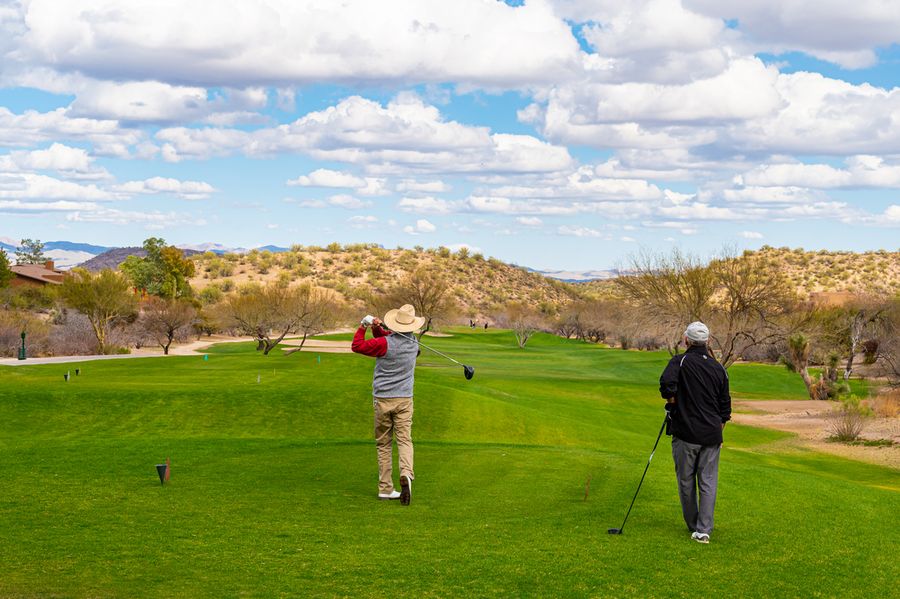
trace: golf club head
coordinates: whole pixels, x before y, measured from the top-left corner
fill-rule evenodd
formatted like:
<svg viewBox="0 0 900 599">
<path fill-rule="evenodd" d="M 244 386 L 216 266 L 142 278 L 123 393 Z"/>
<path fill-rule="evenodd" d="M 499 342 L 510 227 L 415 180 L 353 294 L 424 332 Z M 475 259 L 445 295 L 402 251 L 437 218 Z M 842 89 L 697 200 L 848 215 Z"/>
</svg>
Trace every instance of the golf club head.
<svg viewBox="0 0 900 599">
<path fill-rule="evenodd" d="M 467 380 L 471 380 L 473 378 L 474 374 L 474 368 L 470 366 L 465 365 L 463 366 L 464 370 L 464 375 Z"/>
<path fill-rule="evenodd" d="M 622 530 L 619 528 L 612 528 L 608 529 L 608 534 L 614 535 L 618 535 L 622 534 Z"/>
</svg>

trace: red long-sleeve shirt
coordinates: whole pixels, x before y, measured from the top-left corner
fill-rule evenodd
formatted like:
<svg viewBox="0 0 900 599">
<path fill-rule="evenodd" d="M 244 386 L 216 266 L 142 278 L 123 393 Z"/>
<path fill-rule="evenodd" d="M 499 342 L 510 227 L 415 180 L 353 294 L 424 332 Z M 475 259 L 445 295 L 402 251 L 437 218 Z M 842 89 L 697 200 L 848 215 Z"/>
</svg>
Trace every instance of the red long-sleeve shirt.
<svg viewBox="0 0 900 599">
<path fill-rule="evenodd" d="M 360 325 L 355 334 L 351 346 L 353 352 L 372 357 L 383 357 L 387 352 L 387 337 L 392 332 L 384 330 L 380 325 L 372 325 L 373 339 L 365 339 L 366 331 L 366 327 Z"/>
</svg>

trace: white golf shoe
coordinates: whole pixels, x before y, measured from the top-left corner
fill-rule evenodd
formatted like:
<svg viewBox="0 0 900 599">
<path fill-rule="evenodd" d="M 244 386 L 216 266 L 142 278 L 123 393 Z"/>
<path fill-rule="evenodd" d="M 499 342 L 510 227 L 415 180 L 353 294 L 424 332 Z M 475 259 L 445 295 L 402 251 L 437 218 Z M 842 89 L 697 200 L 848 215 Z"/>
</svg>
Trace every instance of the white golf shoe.
<svg viewBox="0 0 900 599">
<path fill-rule="evenodd" d="M 697 532 L 693 532 L 691 538 L 693 540 L 699 543 L 704 544 L 709 544 L 710 538 L 708 534 L 704 533 Z"/>
<path fill-rule="evenodd" d="M 387 494 L 383 493 L 378 493 L 378 500 L 396 500 L 401 498 L 401 493 L 395 490 Z"/>
</svg>

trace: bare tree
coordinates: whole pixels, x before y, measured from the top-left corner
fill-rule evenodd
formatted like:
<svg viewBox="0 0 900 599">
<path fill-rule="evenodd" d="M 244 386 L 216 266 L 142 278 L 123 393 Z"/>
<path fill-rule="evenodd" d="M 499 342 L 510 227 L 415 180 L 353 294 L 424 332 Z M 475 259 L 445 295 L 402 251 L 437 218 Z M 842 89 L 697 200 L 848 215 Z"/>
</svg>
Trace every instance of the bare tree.
<svg viewBox="0 0 900 599">
<path fill-rule="evenodd" d="M 136 314 L 136 299 L 132 293 L 129 281 L 121 274 L 108 269 L 103 270 L 94 275 L 83 269 L 72 269 L 60 287 L 60 296 L 66 306 L 79 311 L 88 318 L 98 342 L 98 351 L 102 354 L 108 350 L 107 341 L 112 328 L 131 319 Z"/>
<path fill-rule="evenodd" d="M 773 342 L 794 332 L 804 323 L 796 317 L 803 315 L 803 311 L 797 309 L 798 300 L 781 270 L 774 268 L 757 258 L 749 255 L 741 257 L 726 256 L 711 263 L 709 267 L 718 287 L 705 317 L 711 330 L 713 348 L 718 352 L 720 361 L 727 367 L 751 347 Z"/>
<path fill-rule="evenodd" d="M 879 319 L 877 332 L 878 340 L 876 359 L 879 373 L 886 378 L 892 386 L 900 386 L 900 299 L 895 299 L 887 304 L 881 318 Z"/>
<path fill-rule="evenodd" d="M 415 309 L 417 315 L 426 317 L 426 325 L 419 334 L 419 339 L 432 328 L 435 321 L 440 321 L 450 317 L 455 308 L 454 303 L 448 292 L 450 288 L 445 277 L 437 269 L 421 267 L 408 274 L 405 278 L 392 287 L 383 298 L 384 305 L 379 307 L 389 306 L 395 308 L 405 304 L 411 304 Z"/>
<path fill-rule="evenodd" d="M 708 324 L 713 334 L 710 345 L 726 368 L 751 347 L 775 341 L 798 329 L 797 319 L 788 316 L 797 312 L 793 309 L 797 302 L 784 276 L 755 257 L 746 255 L 739 257 L 727 255 L 705 264 L 675 249 L 671 256 L 645 255 L 632 260 L 630 273 L 616 280 L 617 288 L 631 304 L 640 310 L 644 330 L 655 336 L 669 330 L 665 337 L 670 353 L 675 353 L 685 324 L 695 320 L 702 320 Z"/>
<path fill-rule="evenodd" d="M 197 320 L 197 311 L 192 304 L 184 300 L 167 299 L 151 296 L 143 306 L 140 321 L 145 331 L 163 348 L 164 354 L 168 355 L 170 346 L 175 338 L 180 335 L 184 335 Z"/>
<path fill-rule="evenodd" d="M 714 272 L 696 257 L 685 254 L 676 249 L 669 255 L 644 253 L 632 258 L 627 275 L 616 278 L 616 285 L 624 297 L 642 308 L 644 314 L 653 319 L 653 328 L 660 328 L 669 331 L 667 346 L 671 354 L 677 352 L 683 326 L 691 321 L 702 320 L 708 313 L 714 294 L 718 287 Z"/>
<path fill-rule="evenodd" d="M 309 336 L 319 334 L 336 324 L 340 318 L 339 303 L 336 296 L 332 291 L 315 287 L 309 284 L 305 284 L 296 289 L 297 299 L 294 305 L 299 315 L 297 324 L 294 333 L 302 335 L 300 345 L 297 351 L 302 348 Z"/>
<path fill-rule="evenodd" d="M 298 292 L 294 289 L 271 284 L 267 286 L 249 285 L 230 295 L 224 301 L 222 307 L 226 323 L 242 333 L 253 336 L 258 342 L 258 349 L 266 355 L 297 327 L 303 314 L 298 308 Z"/>
<path fill-rule="evenodd" d="M 524 348 L 528 340 L 537 332 L 545 328 L 544 316 L 537 310 L 522 302 L 510 302 L 505 308 L 503 312 L 496 317 L 496 319 L 500 326 L 512 329 L 515 335 L 517 342 L 519 348 Z"/>
</svg>

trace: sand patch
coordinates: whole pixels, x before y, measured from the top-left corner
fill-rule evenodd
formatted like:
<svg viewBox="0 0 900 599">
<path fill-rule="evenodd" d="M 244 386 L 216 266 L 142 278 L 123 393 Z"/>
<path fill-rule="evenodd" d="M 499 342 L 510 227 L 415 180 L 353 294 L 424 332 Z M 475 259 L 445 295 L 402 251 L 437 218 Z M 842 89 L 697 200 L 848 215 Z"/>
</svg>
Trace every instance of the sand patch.
<svg viewBox="0 0 900 599">
<path fill-rule="evenodd" d="M 826 453 L 900 469 L 900 418 L 868 418 L 861 439 L 873 441 L 885 439 L 895 442 L 894 446 L 875 446 L 851 445 L 829 441 L 832 414 L 838 406 L 835 402 L 806 400 L 786 401 L 759 401 L 737 400 L 733 403 L 733 421 L 739 424 L 768 428 L 798 434 L 797 440 L 801 445 Z"/>
</svg>

